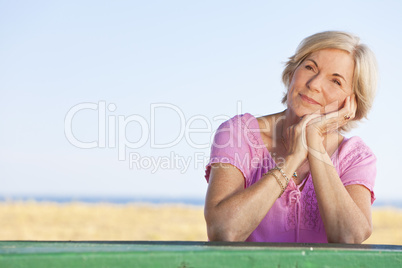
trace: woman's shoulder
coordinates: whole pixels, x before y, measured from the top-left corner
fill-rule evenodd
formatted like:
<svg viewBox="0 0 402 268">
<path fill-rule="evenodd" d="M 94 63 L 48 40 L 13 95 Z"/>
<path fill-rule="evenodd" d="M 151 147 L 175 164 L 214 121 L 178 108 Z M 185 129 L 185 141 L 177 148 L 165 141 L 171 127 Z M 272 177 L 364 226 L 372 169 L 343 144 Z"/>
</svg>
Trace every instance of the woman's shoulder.
<svg viewBox="0 0 402 268">
<path fill-rule="evenodd" d="M 349 138 L 345 137 L 344 140 L 341 145 L 341 150 L 345 153 L 349 153 L 357 151 L 365 152 L 369 153 L 373 153 L 369 146 L 359 137 L 357 136 L 353 136 Z"/>
<path fill-rule="evenodd" d="M 234 116 L 220 124 L 219 128 L 218 128 L 217 132 L 223 132 L 245 134 L 250 131 L 253 132 L 257 130 L 259 130 L 259 125 L 258 121 L 256 117 L 249 113 L 245 113 L 243 114 L 239 114 Z"/>
<path fill-rule="evenodd" d="M 371 149 L 361 138 L 357 136 L 352 136 L 354 137 L 347 138 L 345 137 L 339 149 L 339 156 L 341 160 L 341 161 L 344 165 L 355 161 L 359 159 L 361 160 L 364 159 L 371 158 L 376 161 L 376 157 L 374 153 Z"/>
<path fill-rule="evenodd" d="M 257 120 L 258 119 L 251 114 L 249 113 L 245 113 L 243 114 L 239 114 L 234 116 L 229 119 L 228 119 L 221 124 L 222 125 L 241 124 L 248 126 L 250 125 L 250 123 Z"/>
<path fill-rule="evenodd" d="M 262 116 L 257 117 L 249 113 L 246 113 L 242 114 L 238 114 L 223 122 L 221 125 L 228 125 L 239 124 L 245 127 L 250 128 L 256 128 L 257 126 L 262 129 L 265 128 L 269 128 L 269 124 L 270 126 L 276 119 L 277 115 L 280 115 L 280 113 L 276 114 L 273 114 Z"/>
<path fill-rule="evenodd" d="M 249 113 L 244 114 L 236 115 L 221 124 L 216 132 L 215 137 L 214 144 L 224 144 L 228 148 L 238 148 L 247 152 L 250 150 L 254 151 L 257 153 L 258 149 L 263 148 L 263 143 L 261 139 L 260 133 L 260 129 L 259 124 L 255 116 L 254 116 Z M 249 147 L 255 148 L 253 150 Z"/>
<path fill-rule="evenodd" d="M 275 128 L 278 121 L 282 119 L 283 112 L 278 113 L 266 115 L 257 117 L 249 113 L 246 113 L 234 116 L 221 124 L 216 133 L 223 133 L 219 135 L 234 136 L 241 136 L 248 139 L 250 143 L 254 145 L 262 148 L 266 146 L 266 144 L 271 144 L 272 132 Z"/>
</svg>

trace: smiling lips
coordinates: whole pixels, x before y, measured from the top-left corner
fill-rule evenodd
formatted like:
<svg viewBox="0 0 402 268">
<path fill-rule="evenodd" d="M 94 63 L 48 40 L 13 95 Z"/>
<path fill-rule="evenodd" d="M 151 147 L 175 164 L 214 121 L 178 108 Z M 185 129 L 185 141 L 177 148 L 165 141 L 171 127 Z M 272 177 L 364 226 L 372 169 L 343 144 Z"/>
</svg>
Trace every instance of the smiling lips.
<svg viewBox="0 0 402 268">
<path fill-rule="evenodd" d="M 299 94 L 302 100 L 308 103 L 322 106 L 322 105 L 313 99 L 306 96 L 302 94 Z"/>
</svg>

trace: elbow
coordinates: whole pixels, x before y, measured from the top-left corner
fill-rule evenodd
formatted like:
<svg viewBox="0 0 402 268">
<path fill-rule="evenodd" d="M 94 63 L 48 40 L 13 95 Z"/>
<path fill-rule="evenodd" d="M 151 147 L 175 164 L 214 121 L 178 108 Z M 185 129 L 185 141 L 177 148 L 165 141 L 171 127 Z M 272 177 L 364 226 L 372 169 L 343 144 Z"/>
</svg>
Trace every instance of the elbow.
<svg viewBox="0 0 402 268">
<path fill-rule="evenodd" d="M 336 236 L 327 236 L 328 242 L 331 243 L 355 244 L 360 244 L 362 243 L 370 237 L 372 233 L 372 226 L 368 226 L 365 228 L 361 228 L 358 232 L 354 233 L 350 233 L 344 232 Z"/>
<path fill-rule="evenodd" d="M 205 211 L 205 214 L 204 214 L 206 222 L 207 229 L 207 233 L 209 241 L 221 241 L 230 242 L 241 241 L 236 232 L 232 227 L 232 225 L 227 219 L 223 220 L 222 217 L 218 218 L 214 217 L 209 211 Z"/>
<path fill-rule="evenodd" d="M 225 228 L 222 226 L 207 225 L 207 234 L 210 241 L 220 241 L 231 242 L 240 241 L 234 233 L 234 232 L 229 229 L 230 228 Z"/>
</svg>

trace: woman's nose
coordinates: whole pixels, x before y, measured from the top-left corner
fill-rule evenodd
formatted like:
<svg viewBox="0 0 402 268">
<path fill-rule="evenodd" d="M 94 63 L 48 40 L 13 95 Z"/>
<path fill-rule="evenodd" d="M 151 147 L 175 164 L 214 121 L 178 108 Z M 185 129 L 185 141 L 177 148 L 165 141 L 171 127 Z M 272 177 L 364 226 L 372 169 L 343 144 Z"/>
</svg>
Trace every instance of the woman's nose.
<svg viewBox="0 0 402 268">
<path fill-rule="evenodd" d="M 318 73 L 310 78 L 307 82 L 307 87 L 311 90 L 319 92 L 321 92 L 323 88 L 322 79 L 320 76 L 320 74 Z"/>
</svg>

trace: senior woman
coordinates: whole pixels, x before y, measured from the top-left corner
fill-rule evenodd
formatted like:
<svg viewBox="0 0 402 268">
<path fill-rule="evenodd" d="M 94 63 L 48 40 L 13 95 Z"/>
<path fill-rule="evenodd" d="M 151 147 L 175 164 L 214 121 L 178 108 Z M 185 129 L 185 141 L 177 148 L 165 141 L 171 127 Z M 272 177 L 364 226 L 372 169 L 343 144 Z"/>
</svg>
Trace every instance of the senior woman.
<svg viewBox="0 0 402 268">
<path fill-rule="evenodd" d="M 287 63 L 282 76 L 287 91 L 282 101 L 288 106 L 285 111 L 256 118 L 248 113 L 236 116 L 223 123 L 217 130 L 211 150 L 211 157 L 206 169 L 206 178 L 209 184 L 205 204 L 205 216 L 209 240 L 269 242 L 338 243 L 361 243 L 369 237 L 372 231 L 371 206 L 375 199 L 373 189 L 376 173 L 376 158 L 368 146 L 358 137 L 346 138 L 340 134 L 352 128 L 356 122 L 366 117 L 372 105 L 375 93 L 377 72 L 375 58 L 369 48 L 360 42 L 358 37 L 345 32 L 329 31 L 315 34 L 304 39 Z"/>
</svg>

